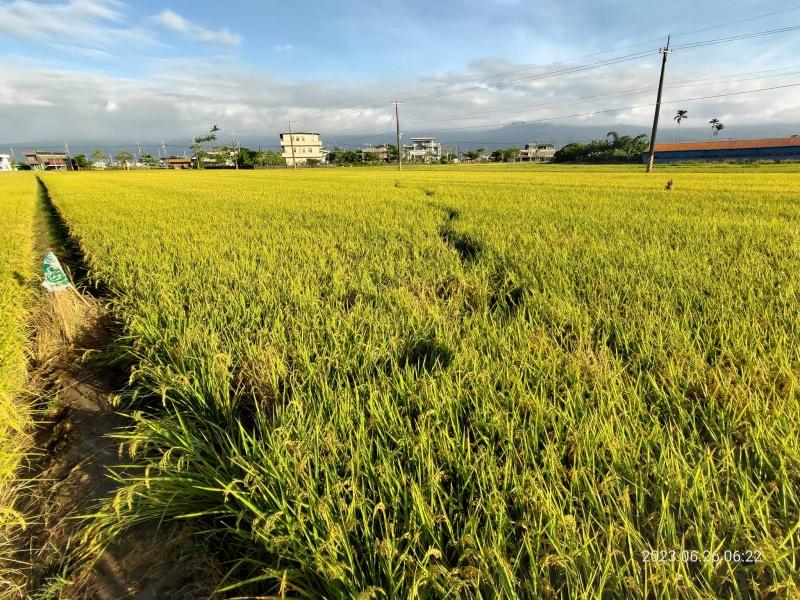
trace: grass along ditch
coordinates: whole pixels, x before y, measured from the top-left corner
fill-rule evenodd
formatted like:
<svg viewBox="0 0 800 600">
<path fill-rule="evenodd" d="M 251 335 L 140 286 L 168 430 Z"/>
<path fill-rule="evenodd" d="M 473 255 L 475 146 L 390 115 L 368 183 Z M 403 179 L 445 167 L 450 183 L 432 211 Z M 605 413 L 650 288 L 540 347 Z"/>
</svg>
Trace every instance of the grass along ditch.
<svg viewBox="0 0 800 600">
<path fill-rule="evenodd" d="M 87 286 L 87 272 L 79 247 L 52 203 L 43 184 L 27 176 L 32 218 L 26 223 L 31 253 L 40 258 L 49 250 L 55 251 L 71 274 L 80 293 L 64 292 L 50 294 L 40 289 L 41 274 L 31 271 L 31 278 L 25 282 L 29 299 L 28 373 L 25 386 L 17 391 L 16 404 L 29 407 L 37 422 L 26 429 L 30 439 L 25 465 L 21 467 L 15 493 L 20 496 L 17 505 L 27 524 L 4 550 L 5 564 L 17 565 L 9 574 L 8 598 L 120 598 L 135 593 L 190 598 L 207 579 L 176 558 L 195 549 L 175 527 L 160 533 L 150 525 L 133 531 L 118 544 L 92 554 L 86 552 L 87 517 L 118 486 L 109 474 L 123 459 L 113 435 L 130 426 L 130 419 L 113 409 L 114 396 L 127 382 L 126 370 L 113 360 L 113 344 L 120 331 L 103 298 L 96 286 Z"/>
</svg>

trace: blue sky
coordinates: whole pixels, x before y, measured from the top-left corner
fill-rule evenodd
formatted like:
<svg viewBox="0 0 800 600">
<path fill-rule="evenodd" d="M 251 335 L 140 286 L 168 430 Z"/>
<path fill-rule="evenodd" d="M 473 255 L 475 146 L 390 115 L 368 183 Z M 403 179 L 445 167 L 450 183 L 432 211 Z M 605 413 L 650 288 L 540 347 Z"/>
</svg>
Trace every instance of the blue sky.
<svg viewBox="0 0 800 600">
<path fill-rule="evenodd" d="M 405 105 L 402 112 L 414 130 L 488 126 L 516 120 L 535 120 L 651 102 L 659 63 L 658 49 L 666 32 L 678 33 L 677 44 L 800 24 L 800 4 L 792 2 L 723 1 L 657 3 L 612 1 L 451 0 L 398 2 L 353 0 L 298 2 L 127 2 L 123 0 L 0 0 L 0 143 L 19 141 L 185 138 L 215 123 L 242 134 L 272 136 L 290 119 L 298 126 L 340 136 L 377 133 L 392 128 L 389 100 L 476 86 L 487 88 Z M 682 99 L 800 82 L 800 30 L 673 53 L 669 60 L 667 98 Z M 698 120 L 720 115 L 734 125 L 798 121 L 800 87 L 693 103 L 688 107 Z M 621 56 L 642 50 L 650 53 L 640 58 L 581 72 L 494 88 L 487 84 Z M 645 125 L 651 117 L 651 107 L 571 118 L 567 124 Z M 614 90 L 643 90 L 614 98 Z M 354 109 L 380 103 L 381 107 L 358 113 Z M 614 49 L 618 50 L 583 58 L 576 57 Z M 351 114 L 331 117 L 338 110 Z"/>
</svg>

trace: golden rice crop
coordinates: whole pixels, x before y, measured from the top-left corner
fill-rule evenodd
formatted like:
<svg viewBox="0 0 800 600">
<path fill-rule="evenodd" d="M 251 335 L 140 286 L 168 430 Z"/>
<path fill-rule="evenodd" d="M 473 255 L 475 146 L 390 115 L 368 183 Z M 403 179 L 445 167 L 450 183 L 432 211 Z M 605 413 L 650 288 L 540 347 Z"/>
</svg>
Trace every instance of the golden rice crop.
<svg viewBox="0 0 800 600">
<path fill-rule="evenodd" d="M 198 520 L 229 563 L 231 590 L 337 598 L 364 597 L 719 597 L 798 593 L 800 534 L 798 416 L 800 412 L 800 212 L 795 171 L 775 167 L 773 172 L 677 169 L 648 176 L 631 169 L 436 169 L 402 171 L 356 169 L 258 172 L 46 174 L 44 180 L 86 256 L 93 276 L 111 289 L 113 306 L 126 328 L 121 343 L 131 365 L 137 427 L 127 437 L 134 462 L 142 467 L 100 516 L 95 531 L 109 536 L 140 521 L 178 518 Z"/>
<path fill-rule="evenodd" d="M 16 484 L 20 468 L 30 447 L 31 419 L 28 407 L 19 399 L 24 386 L 27 364 L 26 356 L 27 330 L 26 301 L 30 290 L 29 286 L 33 265 L 33 225 L 36 195 L 36 181 L 30 174 L 3 174 L 0 178 L 0 598 L 15 597 L 20 583 L 13 554 L 16 549 L 15 541 L 25 523 L 25 518 L 19 511 L 19 489 Z"/>
</svg>

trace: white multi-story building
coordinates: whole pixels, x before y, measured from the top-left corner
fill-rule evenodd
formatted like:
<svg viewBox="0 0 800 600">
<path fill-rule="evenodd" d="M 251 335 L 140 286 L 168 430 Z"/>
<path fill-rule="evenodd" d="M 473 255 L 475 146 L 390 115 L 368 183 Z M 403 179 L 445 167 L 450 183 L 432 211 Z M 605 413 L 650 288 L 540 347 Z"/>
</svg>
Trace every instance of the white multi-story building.
<svg viewBox="0 0 800 600">
<path fill-rule="evenodd" d="M 524 148 L 520 150 L 519 161 L 540 162 L 549 162 L 553 159 L 555 152 L 554 144 L 547 144 L 533 143 L 531 144 L 526 144 Z"/>
<path fill-rule="evenodd" d="M 11 171 L 13 170 L 10 159 L 10 155 L 4 154 L 0 154 L 0 171 Z"/>
<path fill-rule="evenodd" d="M 307 164 L 309 160 L 314 160 L 321 163 L 325 161 L 326 155 L 325 149 L 322 144 L 320 134 L 311 132 L 292 132 L 291 138 L 289 132 L 280 134 L 282 154 L 287 166 L 302 165 Z"/>
<path fill-rule="evenodd" d="M 442 155 L 441 144 L 433 137 L 411 138 L 411 144 L 403 145 L 403 153 L 404 159 L 410 162 L 424 162 L 426 163 L 440 160 Z"/>
</svg>

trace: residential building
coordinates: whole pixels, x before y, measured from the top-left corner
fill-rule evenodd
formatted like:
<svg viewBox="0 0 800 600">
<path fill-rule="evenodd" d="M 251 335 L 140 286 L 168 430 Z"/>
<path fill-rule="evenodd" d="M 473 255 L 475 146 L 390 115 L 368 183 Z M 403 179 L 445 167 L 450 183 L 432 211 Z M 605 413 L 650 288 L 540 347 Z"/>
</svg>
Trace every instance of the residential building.
<svg viewBox="0 0 800 600">
<path fill-rule="evenodd" d="M 526 144 L 524 148 L 520 150 L 519 160 L 525 162 L 551 162 L 555 154 L 555 148 L 553 144 L 532 143 L 530 144 Z"/>
<path fill-rule="evenodd" d="M 28 165 L 34 170 L 71 170 L 71 164 L 70 160 L 65 152 L 42 152 L 34 150 L 24 153 Z"/>
<path fill-rule="evenodd" d="M 742 140 L 702 141 L 656 144 L 655 149 L 655 162 L 690 161 L 722 161 L 726 160 L 741 161 L 770 160 L 800 160 L 800 135 L 793 135 L 789 137 Z M 642 154 L 642 161 L 646 163 L 649 155 L 649 149 Z"/>
<path fill-rule="evenodd" d="M 10 159 L 10 155 L 4 154 L 0 154 L 0 172 L 9 171 L 13 171 L 12 165 Z"/>
<path fill-rule="evenodd" d="M 204 168 L 231 168 L 235 167 L 234 156 L 232 152 L 228 151 L 223 151 L 214 150 L 206 152 L 201 159 Z M 193 164 L 192 166 L 197 167 L 198 161 L 197 156 L 192 157 Z"/>
<path fill-rule="evenodd" d="M 361 149 L 362 159 L 365 162 L 388 162 L 389 158 L 389 150 L 386 145 L 374 147 L 370 146 Z"/>
<path fill-rule="evenodd" d="M 325 162 L 326 155 L 326 151 L 322 144 L 321 138 L 319 133 L 309 132 L 292 132 L 291 137 L 289 133 L 280 133 L 280 138 L 282 154 L 287 166 L 303 165 L 307 164 L 309 160 L 314 160 L 320 163 Z"/>
<path fill-rule="evenodd" d="M 403 145 L 403 159 L 409 162 L 421 162 L 428 163 L 441 160 L 442 154 L 442 149 L 435 137 L 419 137 L 411 139 L 411 144 Z"/>
</svg>

